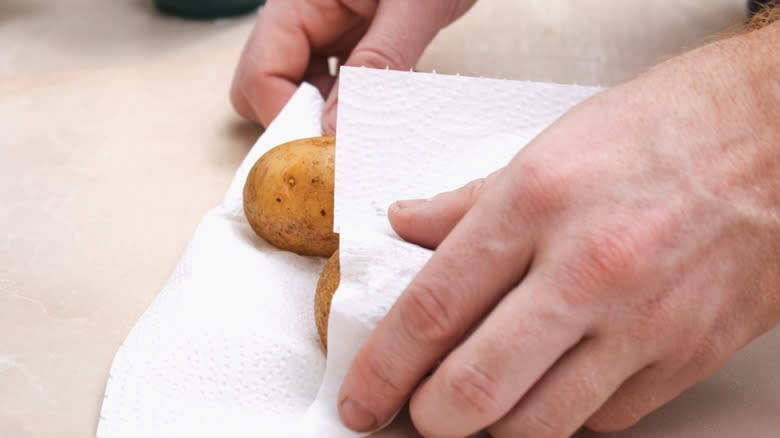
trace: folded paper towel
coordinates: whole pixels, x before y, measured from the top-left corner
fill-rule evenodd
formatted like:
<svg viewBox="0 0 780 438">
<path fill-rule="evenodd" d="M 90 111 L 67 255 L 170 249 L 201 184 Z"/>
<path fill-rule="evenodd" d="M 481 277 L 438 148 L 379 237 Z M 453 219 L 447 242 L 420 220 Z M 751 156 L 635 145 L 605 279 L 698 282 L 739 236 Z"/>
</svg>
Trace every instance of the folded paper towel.
<svg viewBox="0 0 780 438">
<path fill-rule="evenodd" d="M 101 438 L 172 436 L 285 436 L 342 438 L 364 436 L 347 430 L 339 420 L 335 404 L 338 388 L 357 349 L 431 253 L 401 240 L 390 229 L 384 212 L 395 199 L 428 196 L 457 186 L 502 166 L 515 152 L 569 108 L 595 92 L 597 88 L 342 67 L 341 78 L 336 165 L 335 227 L 340 231 L 341 283 L 331 308 L 327 365 L 318 341 L 312 310 L 314 291 L 324 260 L 278 251 L 254 235 L 243 215 L 241 193 L 248 171 L 263 152 L 290 139 L 319 135 L 323 100 L 315 88 L 304 83 L 285 108 L 258 141 L 239 168 L 222 204 L 206 214 L 171 278 L 121 346 L 113 362 L 97 434 Z"/>
</svg>

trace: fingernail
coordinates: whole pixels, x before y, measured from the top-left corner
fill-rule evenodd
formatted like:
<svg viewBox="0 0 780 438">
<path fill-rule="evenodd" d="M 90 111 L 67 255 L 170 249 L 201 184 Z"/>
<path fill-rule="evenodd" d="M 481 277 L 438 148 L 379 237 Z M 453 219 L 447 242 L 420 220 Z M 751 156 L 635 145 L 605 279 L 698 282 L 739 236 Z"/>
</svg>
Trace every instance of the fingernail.
<svg viewBox="0 0 780 438">
<path fill-rule="evenodd" d="M 430 199 L 411 199 L 409 200 L 403 200 L 397 201 L 391 205 L 391 208 L 398 210 L 411 209 L 418 208 L 429 203 L 430 203 Z"/>
<path fill-rule="evenodd" d="M 369 431 L 375 429 L 377 425 L 377 418 L 370 412 L 359 402 L 351 398 L 347 398 L 342 402 L 340 412 L 344 423 L 351 429 L 358 431 Z"/>
</svg>

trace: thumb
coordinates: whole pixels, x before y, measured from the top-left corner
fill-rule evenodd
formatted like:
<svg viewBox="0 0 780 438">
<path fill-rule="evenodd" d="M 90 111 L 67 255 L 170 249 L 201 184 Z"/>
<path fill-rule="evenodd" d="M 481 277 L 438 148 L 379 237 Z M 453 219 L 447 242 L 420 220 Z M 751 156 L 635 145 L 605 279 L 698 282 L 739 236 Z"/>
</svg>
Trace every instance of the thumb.
<svg viewBox="0 0 780 438">
<path fill-rule="evenodd" d="M 490 186 L 502 170 L 498 170 L 485 178 L 474 180 L 464 186 L 453 191 L 441 193 L 429 199 L 418 199 L 397 201 L 388 208 L 388 215 L 391 226 L 401 238 L 424 247 L 434 249 L 442 242 L 461 219 L 473 206 L 484 192 L 485 188 Z"/>
<path fill-rule="evenodd" d="M 371 24 L 363 37 L 357 44 L 344 64 L 348 66 L 378 68 L 389 68 L 395 70 L 408 70 L 414 67 L 425 49 L 441 28 L 451 21 L 455 2 L 450 0 L 440 1 L 396 1 L 380 1 Z M 334 135 L 336 130 L 336 111 L 338 96 L 338 84 L 335 84 L 330 93 L 324 107 L 322 125 L 323 132 L 329 135 Z"/>
</svg>

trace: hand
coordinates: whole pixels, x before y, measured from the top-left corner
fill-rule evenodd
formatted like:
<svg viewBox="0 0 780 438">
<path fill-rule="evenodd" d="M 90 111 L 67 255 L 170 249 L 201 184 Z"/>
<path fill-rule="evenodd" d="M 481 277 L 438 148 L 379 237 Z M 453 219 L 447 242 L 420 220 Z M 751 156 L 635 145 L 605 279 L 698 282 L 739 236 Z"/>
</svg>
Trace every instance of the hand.
<svg viewBox="0 0 780 438">
<path fill-rule="evenodd" d="M 780 24 L 761 31 L 713 44 L 672 60 L 633 81 L 599 94 L 570 111 L 519 153 L 505 168 L 489 177 L 433 199 L 397 202 L 389 211 L 391 223 L 401 237 L 437 250 L 358 352 L 340 390 L 339 411 L 346 425 L 356 430 L 369 430 L 383 424 L 411 395 L 410 410 L 415 425 L 425 437 L 463 437 L 486 428 L 495 437 L 566 437 L 583 425 L 598 431 L 622 430 L 720 367 L 739 349 L 780 322 L 780 94 L 780 59 L 774 49 L 780 41 Z"/>
<path fill-rule="evenodd" d="M 255 27 L 243 52 L 235 74 L 231 91 L 231 100 L 236 111 L 244 117 L 268 125 L 276 116 L 303 80 L 316 86 L 327 99 L 323 116 L 323 132 L 330 135 L 335 134 L 337 89 L 334 85 L 335 79 L 328 75 L 327 58 L 334 55 L 345 61 L 345 65 L 408 70 L 414 66 L 426 47 L 439 30 L 462 15 L 477 0 L 285 0 L 273 1 L 269 0 L 260 13 Z"/>
</svg>

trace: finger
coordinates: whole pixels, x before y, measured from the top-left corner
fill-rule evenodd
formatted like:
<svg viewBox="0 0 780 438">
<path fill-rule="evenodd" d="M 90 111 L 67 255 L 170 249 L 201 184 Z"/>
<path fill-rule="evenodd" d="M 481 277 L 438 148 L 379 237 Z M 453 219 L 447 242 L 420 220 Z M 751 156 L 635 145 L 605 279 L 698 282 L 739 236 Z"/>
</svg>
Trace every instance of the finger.
<svg viewBox="0 0 780 438">
<path fill-rule="evenodd" d="M 375 68 L 388 68 L 396 70 L 408 70 L 414 67 L 424 50 L 436 34 L 447 22 L 452 15 L 453 5 L 448 2 L 434 1 L 380 1 L 372 22 L 366 34 L 357 44 L 344 65 L 351 66 L 363 66 Z M 332 90 L 326 101 L 324 108 L 322 124 L 324 133 L 336 133 L 338 89 L 337 85 Z"/>
<path fill-rule="evenodd" d="M 297 87 L 297 80 L 305 72 L 310 52 L 307 39 L 301 32 L 300 23 L 296 18 L 289 15 L 290 11 L 277 2 L 269 1 L 260 12 L 255 26 L 242 53 L 231 87 L 231 101 L 239 114 L 267 126 L 276 116 Z M 278 66 L 279 52 L 287 52 L 285 58 L 289 60 L 286 66 Z M 284 27 L 284 32 L 279 31 Z"/>
<path fill-rule="evenodd" d="M 231 89 L 231 99 L 236 110 L 241 114 L 267 125 L 274 119 L 295 91 L 308 70 L 313 47 L 323 47 L 343 34 L 353 32 L 362 18 L 340 7 L 326 7 L 308 2 L 268 1 L 262 10 L 241 56 Z"/>
<path fill-rule="evenodd" d="M 316 87 L 319 91 L 321 95 L 326 96 L 328 95 L 335 81 L 334 77 L 330 75 L 329 69 L 327 63 L 327 57 L 318 55 L 312 55 L 309 65 L 303 79 L 305 81 Z"/>
<path fill-rule="evenodd" d="M 485 187 L 493 182 L 500 171 L 497 171 L 487 177 L 472 181 L 464 186 L 455 190 L 439 194 L 430 199 L 403 200 L 392 204 L 388 210 L 388 217 L 391 225 L 397 234 L 405 240 L 429 248 L 436 248 L 473 205 L 481 195 Z"/>
<path fill-rule="evenodd" d="M 645 358 L 625 350 L 625 346 L 612 343 L 604 338 L 586 338 L 559 360 L 507 415 L 489 428 L 492 436 L 498 438 L 523 436 L 532 437 L 569 437 L 619 388 L 622 383 L 643 366 Z"/>
<path fill-rule="evenodd" d="M 738 349 L 736 345 L 717 346 L 713 343 L 704 343 L 689 354 L 686 359 L 673 362 L 659 362 L 647 367 L 626 381 L 586 422 L 586 427 L 595 431 L 603 432 L 623 430 L 634 425 L 645 416 L 675 398 L 685 390 L 716 372 Z M 682 366 L 677 364 L 684 362 Z"/>
<path fill-rule="evenodd" d="M 341 416 L 346 425 L 357 430 L 369 430 L 368 424 L 382 424 L 402 405 L 421 378 L 464 337 L 467 332 L 522 278 L 531 257 L 534 231 L 523 226 L 523 220 L 511 209 L 523 200 L 506 203 L 506 196 L 522 198 L 512 180 L 499 177 L 455 227 L 371 334 L 353 360 L 340 392 Z M 357 415 L 362 410 L 365 415 Z"/>
<path fill-rule="evenodd" d="M 671 376 L 656 364 L 648 367 L 639 372 L 626 381 L 598 410 L 591 414 L 584 424 L 588 428 L 597 432 L 608 432 L 622 430 L 633 425 L 650 412 L 678 395 L 683 390 L 674 385 L 670 385 L 667 379 Z"/>
<path fill-rule="evenodd" d="M 541 276 L 534 275 L 533 267 L 522 283 L 502 300 L 469 338 L 449 354 L 428 380 L 415 392 L 410 405 L 414 424 L 423 435 L 433 437 L 467 436 L 483 429 L 503 417 L 532 386 L 566 351 L 579 342 L 583 335 L 586 322 L 570 315 L 566 307 L 556 297 L 553 284 Z"/>
</svg>

